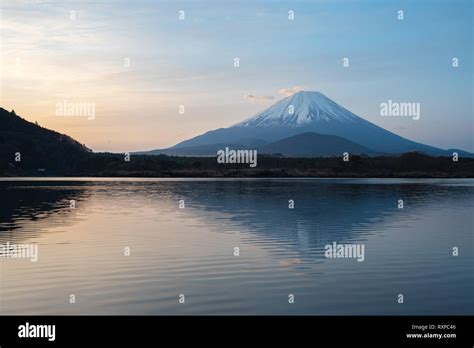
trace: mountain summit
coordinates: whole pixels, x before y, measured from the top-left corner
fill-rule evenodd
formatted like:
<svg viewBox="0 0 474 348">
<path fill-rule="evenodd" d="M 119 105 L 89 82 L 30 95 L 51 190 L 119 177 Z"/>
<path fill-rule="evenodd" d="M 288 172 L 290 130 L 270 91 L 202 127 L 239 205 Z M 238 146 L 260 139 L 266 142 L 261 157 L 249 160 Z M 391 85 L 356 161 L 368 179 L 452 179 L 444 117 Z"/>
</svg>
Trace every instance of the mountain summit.
<svg viewBox="0 0 474 348">
<path fill-rule="evenodd" d="M 332 122 L 351 123 L 356 122 L 360 118 L 340 106 L 319 92 L 314 92 L 300 91 L 279 101 L 261 113 L 235 125 L 235 126 L 254 127 L 266 127 L 279 126 L 298 127 L 322 121 L 325 122 Z"/>
<path fill-rule="evenodd" d="M 408 152 L 421 152 L 431 155 L 452 155 L 448 151 L 412 141 L 384 129 L 356 115 L 319 92 L 309 91 L 300 91 L 281 100 L 260 113 L 230 127 L 213 130 L 180 143 L 168 149 L 141 152 L 147 154 L 196 155 L 198 149 L 201 156 L 206 150 L 208 155 L 215 155 L 214 149 L 227 144 L 244 148 L 259 148 L 267 144 L 300 134 L 312 133 L 342 137 L 367 149 L 372 153 L 398 154 Z"/>
</svg>

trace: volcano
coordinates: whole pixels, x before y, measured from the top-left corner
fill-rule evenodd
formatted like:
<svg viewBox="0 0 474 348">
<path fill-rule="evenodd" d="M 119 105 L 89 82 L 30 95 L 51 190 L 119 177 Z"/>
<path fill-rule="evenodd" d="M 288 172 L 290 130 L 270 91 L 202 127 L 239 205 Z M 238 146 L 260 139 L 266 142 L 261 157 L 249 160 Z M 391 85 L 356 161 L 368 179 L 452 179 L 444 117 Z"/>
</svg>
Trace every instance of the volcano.
<svg viewBox="0 0 474 348">
<path fill-rule="evenodd" d="M 260 113 L 227 128 L 216 129 L 182 142 L 168 149 L 154 150 L 140 153 L 143 154 L 194 155 L 215 155 L 217 150 L 227 146 L 258 149 L 272 148 L 271 144 L 293 136 L 308 133 L 337 136 L 366 149 L 367 154 L 399 154 L 409 152 L 420 152 L 430 155 L 451 155 L 453 151 L 457 151 L 464 154 L 469 154 L 461 150 L 444 150 L 409 140 L 382 128 L 356 115 L 319 92 L 307 91 L 300 91 L 279 101 Z M 314 143 L 303 144 L 299 141 L 300 147 L 315 148 Z M 308 141 L 316 137 L 307 137 Z M 296 153 L 301 151 L 295 148 Z M 320 152 L 316 151 L 315 156 Z"/>
</svg>

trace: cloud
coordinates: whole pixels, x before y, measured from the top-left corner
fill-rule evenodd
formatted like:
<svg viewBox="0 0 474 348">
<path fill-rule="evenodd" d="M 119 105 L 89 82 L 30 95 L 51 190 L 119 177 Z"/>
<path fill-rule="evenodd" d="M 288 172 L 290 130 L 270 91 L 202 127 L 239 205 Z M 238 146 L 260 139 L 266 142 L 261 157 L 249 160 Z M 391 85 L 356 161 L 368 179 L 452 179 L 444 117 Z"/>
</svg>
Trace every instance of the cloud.
<svg viewBox="0 0 474 348">
<path fill-rule="evenodd" d="M 276 97 L 272 96 L 257 96 L 249 94 L 244 96 L 244 99 L 248 100 L 252 102 L 263 102 L 267 101 L 272 100 Z"/>
<path fill-rule="evenodd" d="M 299 91 L 301 91 L 304 89 L 300 86 L 295 86 L 291 88 L 285 88 L 280 90 L 279 93 L 286 96 L 290 96 Z"/>
</svg>

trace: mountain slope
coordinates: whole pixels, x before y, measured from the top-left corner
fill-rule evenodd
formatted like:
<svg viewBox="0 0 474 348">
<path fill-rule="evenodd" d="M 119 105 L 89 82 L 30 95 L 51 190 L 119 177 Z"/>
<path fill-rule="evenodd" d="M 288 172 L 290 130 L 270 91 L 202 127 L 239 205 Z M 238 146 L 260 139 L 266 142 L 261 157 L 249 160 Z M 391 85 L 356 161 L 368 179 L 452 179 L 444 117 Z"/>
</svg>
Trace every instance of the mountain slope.
<svg viewBox="0 0 474 348">
<path fill-rule="evenodd" d="M 322 135 L 311 132 L 307 132 L 279 140 L 268 144 L 263 141 L 257 142 L 250 144 L 236 144 L 224 143 L 177 147 L 159 150 L 156 150 L 134 153 L 138 155 L 160 155 L 183 156 L 216 156 L 217 152 L 228 147 L 231 149 L 250 150 L 256 150 L 260 154 L 279 154 L 288 157 L 324 157 L 341 156 L 345 152 L 352 154 L 361 154 L 372 155 L 381 154 L 341 137 L 330 135 Z"/>
<path fill-rule="evenodd" d="M 180 143 L 171 148 L 176 148 L 228 143 L 248 145 L 248 139 L 272 142 L 295 135 L 310 132 L 321 134 L 334 135 L 342 137 L 375 151 L 394 154 L 417 151 L 433 155 L 451 155 L 447 151 L 434 147 L 411 141 L 375 125 L 354 114 L 328 98 L 319 92 L 300 91 L 279 101 L 262 112 L 248 119 L 229 127 L 214 130 Z"/>
<path fill-rule="evenodd" d="M 206 157 L 211 156 L 216 156 L 216 152 L 227 147 L 237 149 L 255 149 L 255 146 L 250 146 L 239 144 L 228 144 L 230 143 L 223 144 L 219 143 L 217 144 L 208 144 L 193 146 L 174 147 L 166 149 L 160 149 L 148 151 L 135 152 L 132 154 L 139 155 L 157 155 L 180 156 L 202 156 Z"/>
<path fill-rule="evenodd" d="M 323 135 L 309 132 L 286 138 L 266 145 L 258 149 L 258 153 L 267 154 L 281 154 L 287 157 L 326 157 L 341 156 L 345 152 L 358 155 L 363 154 L 375 154 L 374 151 L 341 137 L 330 135 Z"/>
<path fill-rule="evenodd" d="M 0 170 L 14 172 L 36 172 L 40 169 L 48 173 L 60 171 L 65 168 L 72 169 L 79 159 L 90 152 L 88 148 L 68 136 L 42 127 L 36 124 L 29 122 L 22 118 L 16 115 L 14 111 L 10 112 L 0 107 Z M 19 152 L 21 161 L 16 161 L 17 154 Z"/>
</svg>

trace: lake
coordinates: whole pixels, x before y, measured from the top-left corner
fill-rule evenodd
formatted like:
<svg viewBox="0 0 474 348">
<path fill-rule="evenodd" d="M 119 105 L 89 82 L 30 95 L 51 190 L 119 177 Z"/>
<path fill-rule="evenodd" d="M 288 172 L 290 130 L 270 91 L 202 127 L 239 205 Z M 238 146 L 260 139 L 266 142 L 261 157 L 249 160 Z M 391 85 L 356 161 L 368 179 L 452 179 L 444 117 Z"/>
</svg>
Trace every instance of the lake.
<svg viewBox="0 0 474 348">
<path fill-rule="evenodd" d="M 0 244 L 33 244 L 38 246 L 38 261 L 34 262 L 27 258 L 0 258 L 0 314 L 117 314 L 170 315 L 199 314 L 424 315 L 474 314 L 474 263 L 473 238 L 474 180 L 396 179 L 151 179 L 38 178 L 4 179 L 0 180 Z M 331 258 L 326 255 L 327 245 L 364 245 L 364 260 L 349 257 Z"/>
</svg>

